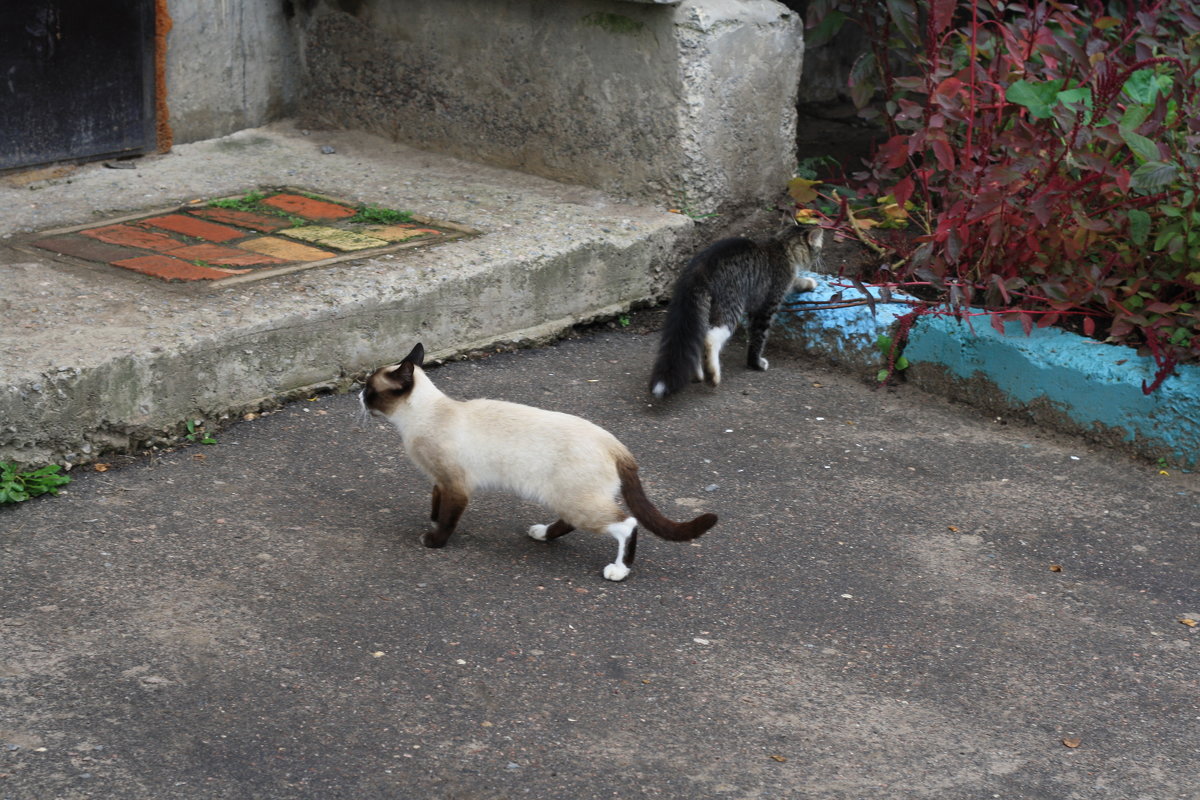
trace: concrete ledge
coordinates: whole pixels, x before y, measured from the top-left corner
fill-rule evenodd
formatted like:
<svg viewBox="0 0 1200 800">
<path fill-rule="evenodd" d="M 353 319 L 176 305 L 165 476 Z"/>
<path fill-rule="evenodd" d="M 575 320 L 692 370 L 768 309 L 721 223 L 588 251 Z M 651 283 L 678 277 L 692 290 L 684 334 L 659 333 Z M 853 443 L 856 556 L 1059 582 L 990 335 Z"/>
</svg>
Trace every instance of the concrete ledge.
<svg viewBox="0 0 1200 800">
<path fill-rule="evenodd" d="M 365 134 L 301 133 L 288 126 L 276 126 L 176 148 L 172 154 L 140 160 L 136 170 L 108 170 L 96 164 L 31 190 L 0 186 L 0 318 L 0 461 L 79 463 L 94 460 L 104 452 L 178 441 L 186 419 L 218 420 L 316 387 L 349 383 L 351 376 L 402 357 L 418 339 L 440 357 L 495 342 L 545 338 L 602 313 L 614 313 L 659 297 L 677 267 L 679 248 L 688 249 L 692 222 L 679 214 L 616 202 L 600 192 L 412 150 Z M 111 268 L 37 256 L 12 247 L 39 230 L 195 198 L 233 194 L 282 180 L 352 200 L 425 213 L 482 231 L 482 235 L 423 248 L 335 264 L 231 287 L 167 284 Z M 321 155 L 320 145 L 334 145 L 337 155 Z"/>
<path fill-rule="evenodd" d="M 1125 347 L 1108 345 L 1054 328 L 1036 329 L 1027 337 L 1017 322 L 1009 323 L 1003 336 L 985 320 L 972 326 L 948 317 L 924 316 L 912 328 L 905 354 L 911 365 L 905 372 L 910 384 L 999 413 L 1021 416 L 1037 423 L 1113 445 L 1150 459 L 1162 457 L 1187 469 L 1200 466 L 1200 366 L 1183 365 L 1151 395 L 1142 394 L 1142 384 L 1152 382 L 1155 371 L 1153 360 Z M 889 333 L 896 318 L 910 310 L 905 304 L 877 304 L 875 317 L 866 306 L 833 310 L 802 311 L 782 321 L 781 328 L 794 347 L 837 360 L 871 375 L 880 368 L 881 356 L 875 345 L 878 334 Z M 839 290 L 847 300 L 863 297 L 857 290 L 830 288 L 828 275 L 813 274 L 821 287 L 799 299 L 827 299 Z"/>
<path fill-rule="evenodd" d="M 801 18 L 775 0 L 682 0 L 678 3 L 625 3 L 608 0 L 362 0 L 338 2 L 300 3 L 301 12 L 305 94 L 298 111 L 316 126 L 359 128 L 421 147 L 641 199 L 705 211 L 755 208 L 780 195 L 795 166 L 796 117 L 794 108 L 803 54 Z"/>
</svg>

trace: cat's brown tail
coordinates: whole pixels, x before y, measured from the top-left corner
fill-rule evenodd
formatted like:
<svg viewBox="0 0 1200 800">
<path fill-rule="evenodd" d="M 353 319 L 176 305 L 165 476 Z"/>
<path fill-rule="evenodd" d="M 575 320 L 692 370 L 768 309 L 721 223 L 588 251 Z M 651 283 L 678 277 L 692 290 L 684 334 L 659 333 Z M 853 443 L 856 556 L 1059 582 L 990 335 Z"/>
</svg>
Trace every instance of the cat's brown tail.
<svg viewBox="0 0 1200 800">
<path fill-rule="evenodd" d="M 621 493 L 632 514 L 640 524 L 661 538 L 672 541 L 687 541 L 697 538 L 715 525 L 719 519 L 715 514 L 705 513 L 688 522 L 677 523 L 664 516 L 650 501 L 645 494 L 638 475 L 638 468 L 632 458 L 619 458 L 616 463 L 621 483 Z"/>
</svg>

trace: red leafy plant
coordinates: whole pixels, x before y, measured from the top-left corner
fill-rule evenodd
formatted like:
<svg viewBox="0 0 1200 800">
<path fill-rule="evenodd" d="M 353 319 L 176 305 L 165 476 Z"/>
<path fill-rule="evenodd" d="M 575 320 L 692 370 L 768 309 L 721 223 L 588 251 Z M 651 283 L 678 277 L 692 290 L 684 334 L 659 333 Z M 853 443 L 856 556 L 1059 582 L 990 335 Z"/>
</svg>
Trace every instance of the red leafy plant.
<svg viewBox="0 0 1200 800">
<path fill-rule="evenodd" d="M 825 207 L 828 224 L 865 240 L 892 262 L 882 275 L 893 284 L 936 286 L 949 312 L 962 315 L 987 314 L 1001 332 L 1004 319 L 1017 318 L 1027 333 L 1035 326 L 1066 325 L 1091 336 L 1144 349 L 1154 358 L 1159 370 L 1145 392 L 1153 391 L 1179 362 L 1200 360 L 1200 21 L 1189 0 L 1051 2 L 968 0 L 814 0 L 808 8 L 809 46 L 829 39 L 848 20 L 865 27 L 874 50 L 861 56 L 850 74 L 851 94 L 864 116 L 880 118 L 888 136 L 844 194 L 821 192 L 812 181 L 793 182 L 793 196 L 820 193 L 837 204 Z M 877 229 L 904 224 L 916 235 L 880 239 Z M 851 203 L 856 194 L 876 202 Z"/>
</svg>

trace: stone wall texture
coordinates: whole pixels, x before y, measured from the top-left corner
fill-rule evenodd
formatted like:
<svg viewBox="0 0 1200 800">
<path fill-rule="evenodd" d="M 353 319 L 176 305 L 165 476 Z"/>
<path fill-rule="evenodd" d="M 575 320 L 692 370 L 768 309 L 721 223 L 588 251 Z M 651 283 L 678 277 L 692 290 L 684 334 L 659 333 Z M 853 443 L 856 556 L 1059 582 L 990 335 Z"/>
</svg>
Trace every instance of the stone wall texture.
<svg viewBox="0 0 1200 800">
<path fill-rule="evenodd" d="M 314 127 L 359 127 L 412 145 L 699 212 L 771 202 L 779 196 L 795 165 L 795 100 L 804 50 L 800 18 L 774 0 L 689 0 L 676 4 L 645 4 L 591 0 L 411 0 L 358 0 L 338 3 L 318 2 L 302 14 L 303 122 Z"/>
</svg>

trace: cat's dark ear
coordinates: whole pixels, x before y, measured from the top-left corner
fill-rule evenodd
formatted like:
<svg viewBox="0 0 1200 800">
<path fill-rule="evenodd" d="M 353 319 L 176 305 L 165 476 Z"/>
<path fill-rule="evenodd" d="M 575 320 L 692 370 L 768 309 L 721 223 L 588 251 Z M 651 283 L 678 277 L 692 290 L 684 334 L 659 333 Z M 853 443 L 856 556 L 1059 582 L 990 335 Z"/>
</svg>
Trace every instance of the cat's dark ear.
<svg viewBox="0 0 1200 800">
<path fill-rule="evenodd" d="M 419 364 L 406 358 L 395 369 L 390 376 L 399 383 L 402 390 L 407 391 L 412 385 L 414 381 L 414 370 Z M 417 354 L 419 359 L 421 354 Z"/>
<path fill-rule="evenodd" d="M 424 351 L 422 343 L 417 343 L 409 354 L 404 358 L 402 363 L 410 363 L 418 367 L 423 366 Z"/>
</svg>

